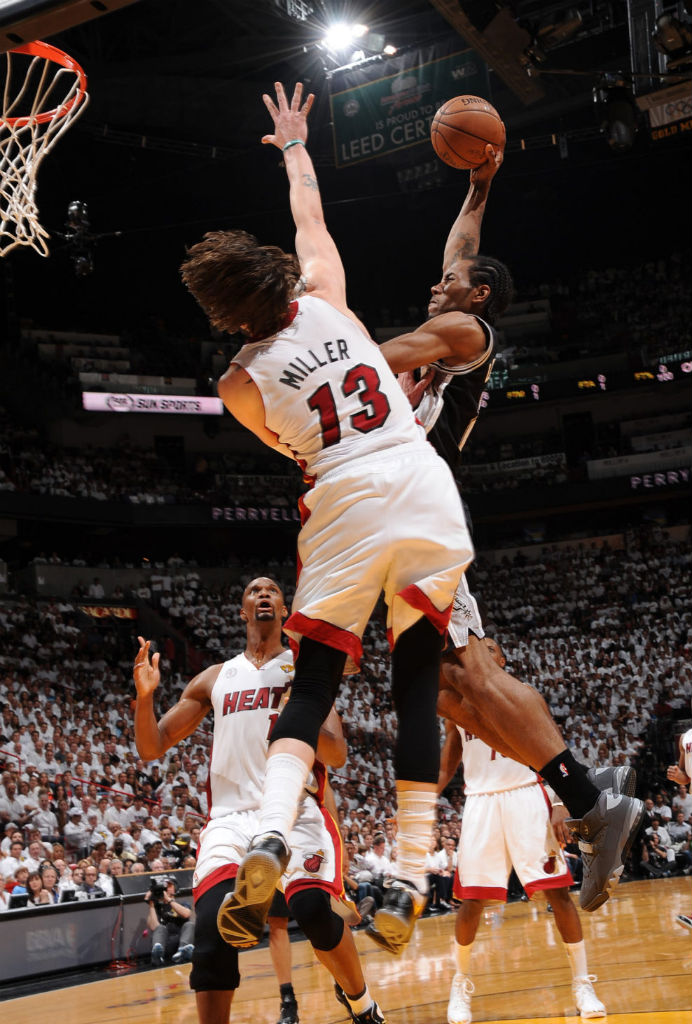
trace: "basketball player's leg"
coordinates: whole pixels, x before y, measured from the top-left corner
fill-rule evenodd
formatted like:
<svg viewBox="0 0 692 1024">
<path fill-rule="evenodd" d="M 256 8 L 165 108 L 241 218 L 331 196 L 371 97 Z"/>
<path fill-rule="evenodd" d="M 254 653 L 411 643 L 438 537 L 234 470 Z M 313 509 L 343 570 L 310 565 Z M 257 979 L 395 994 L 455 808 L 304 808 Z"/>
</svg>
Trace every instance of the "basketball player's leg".
<svg viewBox="0 0 692 1024">
<path fill-rule="evenodd" d="M 289 907 L 301 929 L 311 943 L 316 956 L 334 978 L 337 998 L 355 1015 L 371 1011 L 373 1024 L 383 1020 L 380 1010 L 371 995 L 365 981 L 360 961 L 351 930 L 345 926 L 343 918 L 332 909 L 328 892 L 316 885 L 297 890 L 289 899 Z"/>
<path fill-rule="evenodd" d="M 277 890 L 269 910 L 267 923 L 269 928 L 269 947 L 272 964 L 279 985 L 281 1006 L 281 1022 L 298 1021 L 298 1007 L 291 976 L 292 967 L 291 948 L 288 930 L 289 910 L 282 892 Z"/>
<path fill-rule="evenodd" d="M 424 868 L 425 857 L 429 847 L 436 815 L 436 792 L 440 758 L 439 731 L 436 710 L 441 648 L 441 637 L 437 628 L 425 617 L 421 618 L 399 635 L 392 656 L 392 697 L 398 720 L 398 730 L 394 754 L 397 796 L 397 880 L 386 893 L 382 907 L 377 912 L 366 933 L 382 947 L 395 954 L 400 953 L 409 941 L 416 920 L 426 905 L 427 880 Z"/>
<path fill-rule="evenodd" d="M 556 927 L 561 937 L 570 966 L 574 998 L 580 1013 L 588 1019 L 602 1018 L 606 1016 L 606 1008 L 597 996 L 593 987 L 593 976 L 589 974 L 587 956 L 580 919 L 576 906 L 567 888 L 548 890 L 546 894 L 552 909 Z"/>
<path fill-rule="evenodd" d="M 189 984 L 195 993 L 197 1012 L 199 1024 L 228 1024 L 234 992 L 240 982 L 237 950 L 222 940 L 216 925 L 218 910 L 228 891 L 229 885 L 227 880 L 218 883 L 202 895 L 195 903 L 195 923 L 194 948 Z"/>
<path fill-rule="evenodd" d="M 463 685 L 458 677 L 463 677 L 464 673 L 457 661 L 453 653 L 443 657 L 437 705 L 439 715 L 457 724 L 467 732 L 479 738 L 496 751 L 504 756 L 522 763 L 518 754 L 489 723 L 487 717 L 483 715 L 462 695 Z"/>
<path fill-rule="evenodd" d="M 491 731 L 506 750 L 501 750 L 493 743 L 495 749 L 522 763 L 538 769 L 565 750 L 565 743 L 542 696 L 536 690 L 517 679 L 496 663 L 482 640 L 470 632 L 466 646 L 454 650 L 460 671 L 448 661 L 444 667 L 445 681 L 460 692 L 476 714 L 476 721 L 484 721 L 486 730 Z M 586 810 L 595 802 L 597 792 L 594 787 L 594 795 Z M 489 742 L 480 732 L 474 734 Z"/>
</svg>

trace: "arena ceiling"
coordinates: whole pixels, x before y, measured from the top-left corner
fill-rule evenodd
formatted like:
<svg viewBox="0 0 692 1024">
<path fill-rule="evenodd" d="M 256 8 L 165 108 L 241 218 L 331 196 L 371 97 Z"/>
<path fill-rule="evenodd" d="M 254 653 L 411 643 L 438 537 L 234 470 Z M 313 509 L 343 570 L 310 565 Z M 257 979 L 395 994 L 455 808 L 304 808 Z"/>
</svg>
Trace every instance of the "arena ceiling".
<svg viewBox="0 0 692 1024">
<path fill-rule="evenodd" d="M 393 303 L 404 291 L 420 303 L 427 286 L 437 275 L 443 234 L 466 188 L 467 175 L 442 167 L 420 190 L 407 190 L 391 161 L 379 160 L 335 170 L 327 81 L 339 61 L 317 46 L 334 11 L 366 23 L 399 49 L 464 40 L 455 27 L 454 0 L 236 0 L 141 0 L 51 39 L 80 61 L 89 75 L 90 104 L 85 114 L 60 142 L 40 172 L 38 197 L 42 220 L 53 233 L 61 230 L 69 201 L 87 201 L 93 230 L 98 235 L 94 275 L 75 283 L 58 241 L 48 262 L 22 251 L 11 257 L 21 315 L 45 323 L 104 320 L 103 327 L 118 328 L 125 309 L 157 311 L 175 318 L 192 312 L 176 276 L 185 246 L 213 227 L 245 227 L 264 241 L 293 245 L 284 178 L 277 152 L 258 143 L 270 124 L 260 96 L 276 78 L 289 82 L 301 78 L 318 97 L 311 119 L 310 147 L 318 169 L 329 224 L 342 250 L 351 283 L 353 303 L 363 308 Z M 530 80 L 541 94 L 529 101 L 507 83 L 507 67 L 516 71 L 522 49 L 515 42 L 503 47 L 505 66 L 490 71 L 491 98 L 506 121 L 509 141 L 505 165 L 493 191 L 493 214 L 488 216 L 484 248 L 526 269 L 528 248 L 532 275 L 553 274 L 561 259 L 606 259 L 630 248 L 633 223 L 643 244 L 668 245 L 686 203 L 677 147 L 654 148 L 643 131 L 630 152 L 614 154 L 600 134 L 591 90 L 604 72 L 631 71 L 628 5 L 624 0 L 542 3 L 537 0 L 517 0 L 512 11 L 526 40 L 543 45 Z M 642 216 L 640 198 L 654 181 L 664 181 L 669 204 L 681 199 L 674 216 Z M 493 0 L 470 0 L 457 8 L 481 32 L 499 11 Z M 555 40 L 554 27 L 567 22 L 576 7 L 582 20 L 570 38 Z M 435 164 L 432 150 L 423 145 L 408 150 L 409 164 Z M 302 22 L 286 12 L 310 6 L 312 14 Z M 654 0 L 629 0 L 631 5 L 652 6 Z"/>
</svg>

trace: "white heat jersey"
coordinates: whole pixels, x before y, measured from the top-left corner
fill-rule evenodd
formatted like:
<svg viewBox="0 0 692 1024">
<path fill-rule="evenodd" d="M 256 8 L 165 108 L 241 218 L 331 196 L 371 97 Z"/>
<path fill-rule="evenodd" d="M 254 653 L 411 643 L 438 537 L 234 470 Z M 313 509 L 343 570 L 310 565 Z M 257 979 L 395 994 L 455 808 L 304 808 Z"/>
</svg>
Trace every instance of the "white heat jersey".
<svg viewBox="0 0 692 1024">
<path fill-rule="evenodd" d="M 462 758 L 466 796 L 500 792 L 537 783 L 538 779 L 536 773 L 530 768 L 500 754 L 476 736 L 457 726 L 462 742 Z"/>
<path fill-rule="evenodd" d="M 688 777 L 692 780 L 692 729 L 689 729 L 682 735 L 681 740 L 682 749 L 684 756 L 684 770 Z"/>
<path fill-rule="evenodd" d="M 213 744 L 208 782 L 210 815 L 212 819 L 234 812 L 258 808 L 261 802 L 266 765 L 270 731 L 279 714 L 280 700 L 293 679 L 294 667 L 291 651 L 285 651 L 260 668 L 255 667 L 243 653 L 224 663 L 212 689 L 211 700 L 214 712 Z"/>
<path fill-rule="evenodd" d="M 290 449 L 307 474 L 318 476 L 356 458 L 412 441 L 425 445 L 424 435 L 407 400 L 377 346 L 351 319 L 320 298 L 308 295 L 297 300 L 297 312 L 292 322 L 273 337 L 244 345 L 233 360 L 246 370 L 262 393 L 266 426 Z"/>
</svg>

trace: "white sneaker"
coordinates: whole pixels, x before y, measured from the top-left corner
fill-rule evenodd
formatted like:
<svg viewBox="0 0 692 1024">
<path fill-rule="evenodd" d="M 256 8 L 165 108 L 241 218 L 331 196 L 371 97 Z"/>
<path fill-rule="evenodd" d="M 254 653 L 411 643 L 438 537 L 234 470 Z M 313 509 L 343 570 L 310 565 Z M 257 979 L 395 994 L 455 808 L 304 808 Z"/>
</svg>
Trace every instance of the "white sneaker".
<svg viewBox="0 0 692 1024">
<path fill-rule="evenodd" d="M 471 1006 L 471 997 L 474 991 L 474 986 L 469 977 L 457 972 L 453 977 L 447 1014 L 448 1024 L 471 1024 L 472 1019 Z"/>
<path fill-rule="evenodd" d="M 586 975 L 573 980 L 573 990 L 574 998 L 582 1020 L 587 1020 L 606 1017 L 607 1013 L 605 1006 L 597 997 L 592 984 L 596 979 L 596 975 Z"/>
</svg>

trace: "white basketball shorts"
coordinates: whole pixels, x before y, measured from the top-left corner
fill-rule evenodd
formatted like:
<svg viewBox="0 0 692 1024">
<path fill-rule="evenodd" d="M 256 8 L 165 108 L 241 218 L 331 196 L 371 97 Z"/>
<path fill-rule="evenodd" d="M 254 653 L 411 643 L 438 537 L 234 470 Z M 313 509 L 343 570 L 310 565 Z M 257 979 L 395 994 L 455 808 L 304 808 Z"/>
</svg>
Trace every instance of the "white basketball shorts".
<svg viewBox="0 0 692 1024">
<path fill-rule="evenodd" d="M 459 899 L 506 901 L 508 877 L 513 866 L 529 898 L 539 891 L 571 886 L 573 880 L 551 825 L 548 799 L 542 787 L 538 783 L 497 793 L 468 796 L 464 808 L 453 895 Z"/>
</svg>

